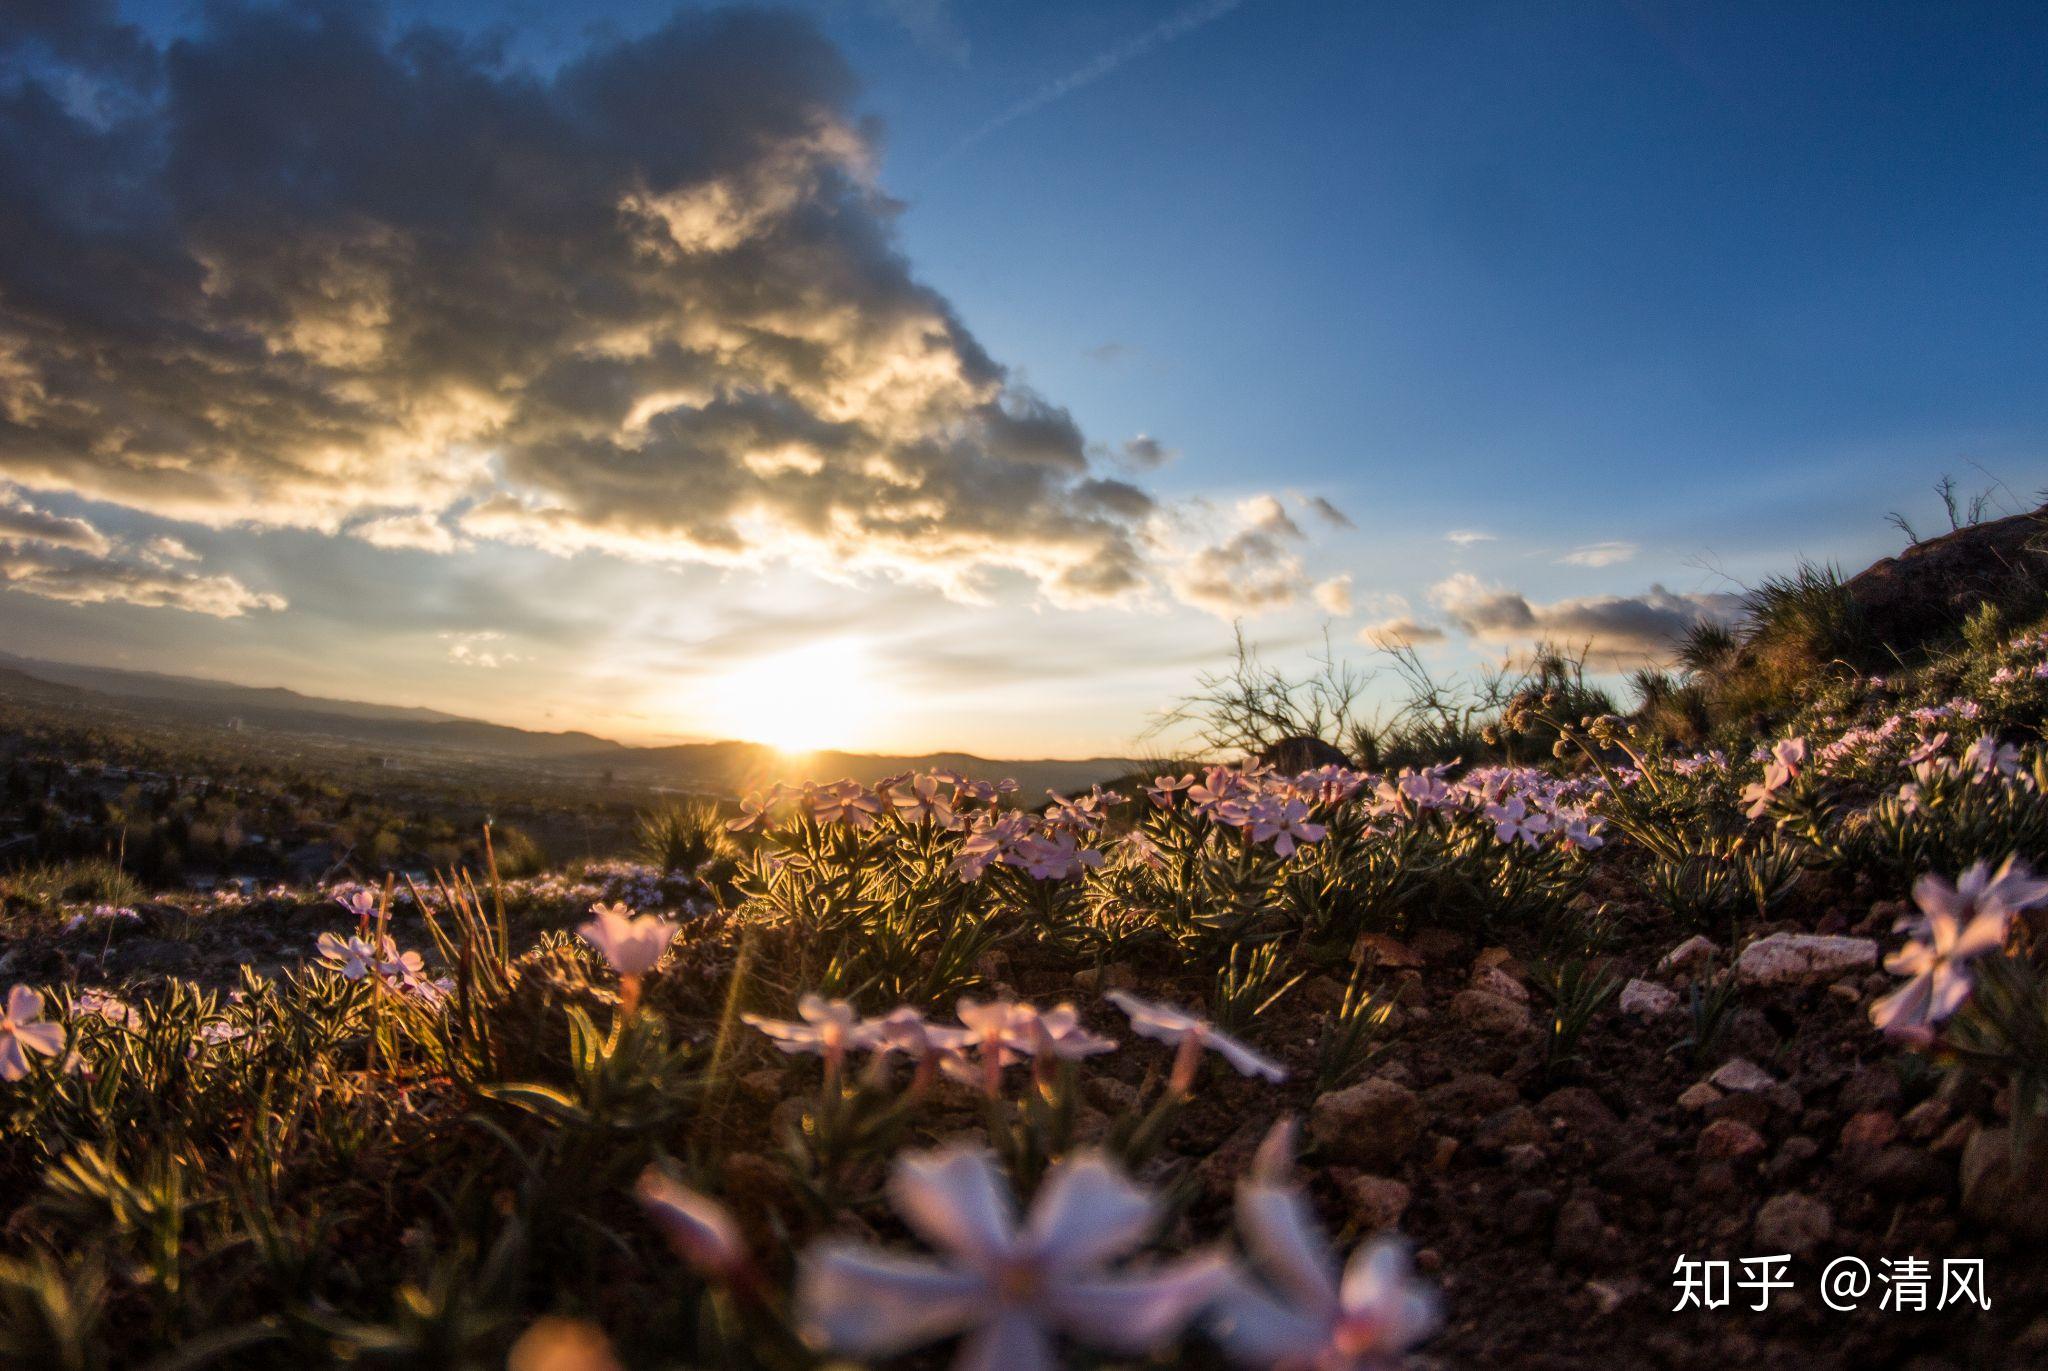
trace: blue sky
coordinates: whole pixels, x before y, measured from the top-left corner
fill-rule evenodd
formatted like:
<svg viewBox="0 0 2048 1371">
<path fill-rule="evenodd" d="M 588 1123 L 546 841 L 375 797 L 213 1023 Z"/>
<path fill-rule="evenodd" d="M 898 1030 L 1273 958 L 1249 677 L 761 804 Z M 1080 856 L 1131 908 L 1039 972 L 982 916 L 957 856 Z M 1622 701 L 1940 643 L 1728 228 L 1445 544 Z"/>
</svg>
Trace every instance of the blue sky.
<svg viewBox="0 0 2048 1371">
<path fill-rule="evenodd" d="M 1854 567 L 1897 546 L 1887 510 L 1939 527 L 1931 483 L 1945 471 L 2022 509 L 2048 481 L 2048 258 L 2048 14 L 2037 6 L 1648 4 L 1018 3 L 1014 0 L 837 0 L 801 7 L 860 84 L 848 107 L 895 211 L 876 210 L 915 281 L 935 291 L 1012 388 L 1069 414 L 1095 473 L 1145 492 L 1143 587 L 1096 602 L 1046 590 L 1011 550 L 965 590 L 887 561 L 848 579 L 801 557 L 670 561 L 618 540 L 541 548 L 530 531 L 449 551 L 366 547 L 355 500 L 309 529 L 280 514 L 237 522 L 79 468 L 0 457 L 25 506 L 138 538 L 175 535 L 209 575 L 287 604 L 220 613 L 43 592 L 22 581 L 0 596 L 0 623 L 32 651 L 216 673 L 649 738 L 770 730 L 720 702 L 789 666 L 857 683 L 869 705 L 843 721 L 855 746 L 967 745 L 1005 753 L 1118 749 L 1228 641 L 1231 617 L 1285 661 L 1323 632 L 1365 661 L 1372 631 L 1397 624 L 1445 671 L 1500 657 L 1545 632 L 1596 640 L 1620 666 L 1653 654 L 1639 636 L 1602 637 L 1632 609 L 1669 617 L 1726 611 L 1721 596 L 1804 555 Z M 503 40 L 504 63 L 547 80 L 595 44 L 635 41 L 671 20 L 672 5 L 405 0 L 386 32 L 424 21 Z M 158 44 L 206 32 L 190 6 L 125 0 L 119 12 Z M 1240 605 L 1187 589 L 1204 552 L 1265 531 L 1219 564 L 1224 580 L 1266 587 Z M 382 625 L 333 585 L 386 587 Z M 1175 455 L 1163 464 L 1126 462 L 1122 446 L 1142 434 Z M 18 77 L 63 66 L 32 48 L 14 57 Z M 1316 496 L 1344 511 L 1351 527 L 1314 517 Z M 320 647 L 348 638 L 348 666 Z"/>
</svg>

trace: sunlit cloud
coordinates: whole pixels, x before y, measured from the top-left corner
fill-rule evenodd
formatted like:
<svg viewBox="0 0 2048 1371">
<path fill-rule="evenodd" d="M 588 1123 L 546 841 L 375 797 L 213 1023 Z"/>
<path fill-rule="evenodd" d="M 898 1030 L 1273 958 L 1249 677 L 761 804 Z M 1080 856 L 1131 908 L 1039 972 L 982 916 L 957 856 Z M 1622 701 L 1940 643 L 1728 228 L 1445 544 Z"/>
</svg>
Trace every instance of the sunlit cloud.
<svg viewBox="0 0 2048 1371">
<path fill-rule="evenodd" d="M 45 599 L 76 604 L 123 603 L 152 608 L 169 608 L 220 618 L 236 618 L 255 610 L 280 610 L 287 606 L 282 596 L 251 591 L 233 576 L 205 574 L 196 567 L 199 557 L 181 541 L 165 534 L 117 539 L 83 518 L 58 514 L 31 503 L 18 491 L 0 486 L 0 587 Z"/>
<path fill-rule="evenodd" d="M 1319 582 L 1313 589 L 1313 598 L 1317 605 L 1328 614 L 1341 617 L 1350 615 L 1354 609 L 1352 579 L 1349 574 L 1342 574 Z"/>
<path fill-rule="evenodd" d="M 751 12 L 682 15 L 655 33 L 598 46 L 545 80 L 505 72 L 478 50 L 421 36 L 390 41 L 353 7 L 248 11 L 225 6 L 170 56 L 137 47 L 131 66 L 97 73 L 137 116 L 91 123 L 56 100 L 15 100 L 0 110 L 0 199 L 14 208 L 15 238 L 0 270 L 0 472 L 20 483 L 197 524 L 342 532 L 381 548 L 455 554 L 477 541 L 679 564 L 803 568 L 832 579 L 875 573 L 974 599 L 994 574 L 1021 575 L 1062 606 L 1132 599 L 1182 579 L 1153 559 L 1144 529 L 1152 497 L 1092 470 L 1089 444 L 1066 410 L 1016 383 L 901 257 L 870 126 L 854 112 L 855 81 L 837 52 L 801 17 Z M 1171 452 L 1143 434 L 1120 449 L 1125 465 L 1156 468 Z M 309 105 L 309 84 L 337 94 Z"/>
<path fill-rule="evenodd" d="M 1740 608 L 1740 597 L 1732 594 L 1676 594 L 1657 584 L 1641 595 L 1580 597 L 1545 603 L 1533 602 L 1515 590 L 1482 581 L 1469 573 L 1458 573 L 1437 583 L 1430 591 L 1430 601 L 1458 631 L 1477 640 L 1528 644 L 1548 639 L 1570 648 L 1583 647 L 1604 666 L 1615 667 L 1668 660 L 1679 638 L 1698 621 L 1730 621 Z"/>
<path fill-rule="evenodd" d="M 1483 531 L 1467 529 L 1460 529 L 1447 532 L 1444 536 L 1445 541 L 1461 547 L 1496 540 L 1497 535 Z"/>
<path fill-rule="evenodd" d="M 1598 568 L 1625 562 L 1635 557 L 1639 550 L 1638 544 L 1622 541 L 1610 541 L 1583 545 L 1575 548 L 1558 560 L 1565 564 Z"/>
</svg>

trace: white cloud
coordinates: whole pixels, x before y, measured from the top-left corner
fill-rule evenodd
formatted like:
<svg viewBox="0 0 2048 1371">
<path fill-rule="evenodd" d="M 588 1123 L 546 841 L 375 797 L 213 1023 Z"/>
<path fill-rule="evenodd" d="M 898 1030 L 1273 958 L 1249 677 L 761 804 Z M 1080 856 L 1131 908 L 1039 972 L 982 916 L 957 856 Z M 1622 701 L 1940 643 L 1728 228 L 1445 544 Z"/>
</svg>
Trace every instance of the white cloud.
<svg viewBox="0 0 2048 1371">
<path fill-rule="evenodd" d="M 1341 617 L 1350 615 L 1353 611 L 1352 577 L 1348 574 L 1341 574 L 1317 583 L 1312 592 L 1315 601 L 1326 613 Z"/>
<path fill-rule="evenodd" d="M 1488 532 L 1466 529 L 1449 531 L 1444 536 L 1445 540 L 1461 547 L 1483 542 L 1496 541 L 1496 535 Z"/>
<path fill-rule="evenodd" d="M 282 596 L 253 592 L 232 576 L 204 574 L 193 568 L 198 556 L 176 538 L 158 536 L 126 540 L 113 538 L 82 518 L 57 515 L 33 505 L 17 490 L 0 486 L 0 587 L 45 599 L 78 604 L 126 603 L 151 608 L 169 608 L 221 618 L 239 617 L 253 610 L 278 610 L 287 607 Z"/>
<path fill-rule="evenodd" d="M 1637 544 L 1624 541 L 1608 541 L 1578 546 L 1559 559 L 1566 564 L 1589 567 L 1603 567 L 1628 561 L 1637 555 L 1639 548 Z"/>
</svg>

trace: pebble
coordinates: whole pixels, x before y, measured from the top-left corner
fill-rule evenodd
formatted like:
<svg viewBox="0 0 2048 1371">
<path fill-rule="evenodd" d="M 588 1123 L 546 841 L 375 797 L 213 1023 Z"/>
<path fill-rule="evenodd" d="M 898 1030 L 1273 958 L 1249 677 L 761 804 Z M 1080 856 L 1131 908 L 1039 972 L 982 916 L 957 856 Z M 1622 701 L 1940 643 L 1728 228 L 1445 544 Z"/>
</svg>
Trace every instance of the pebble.
<svg viewBox="0 0 2048 1371">
<path fill-rule="evenodd" d="M 1872 939 L 1833 935 L 1782 933 L 1767 935 L 1744 948 L 1736 961 L 1736 974 L 1742 983 L 1757 985 L 1793 985 L 1837 979 L 1845 974 L 1876 967 L 1880 946 Z"/>
<path fill-rule="evenodd" d="M 1526 1033 L 1530 1026 L 1528 1011 L 1522 1004 L 1484 990 L 1466 989 L 1456 994 L 1451 1004 L 1452 1011 L 1461 1022 L 1476 1032 L 1498 1036 L 1514 1036 Z"/>
<path fill-rule="evenodd" d="M 1827 1204 L 1804 1194 L 1789 1193 L 1772 1197 L 1761 1206 L 1755 1218 L 1753 1232 L 1756 1243 L 1766 1252 L 1787 1252 L 1798 1258 L 1809 1257 L 1826 1243 L 1833 1234 L 1833 1215 Z"/>
<path fill-rule="evenodd" d="M 1747 1124 L 1731 1118 L 1721 1118 L 1709 1123 L 1700 1133 L 1697 1145 L 1698 1154 L 1703 1158 L 1711 1160 L 1734 1160 L 1752 1156 L 1765 1150 L 1767 1146 L 1766 1140 L 1756 1129 Z"/>
<path fill-rule="evenodd" d="M 1704 935 L 1695 935 L 1680 944 L 1662 958 L 1657 965 L 1658 971 L 1664 971 L 1687 968 L 1696 963 L 1711 960 L 1720 950 L 1712 940 Z"/>
<path fill-rule="evenodd" d="M 1721 1092 L 1708 1082 L 1702 1081 L 1689 1087 L 1679 1095 L 1677 1102 L 1679 1106 L 1690 1111 L 1702 1111 L 1719 1102 L 1723 1097 Z"/>
<path fill-rule="evenodd" d="M 1415 1092 L 1390 1080 L 1374 1077 L 1349 1088 L 1322 1095 L 1312 1106 L 1309 1119 L 1310 1136 L 1332 1159 L 1377 1171 L 1389 1170 L 1397 1165 L 1419 1138 L 1425 1117 L 1422 1102 Z"/>
<path fill-rule="evenodd" d="M 1363 1232 L 1375 1232 L 1398 1227 L 1413 1194 L 1409 1186 L 1396 1179 L 1374 1175 L 1360 1175 L 1346 1182 L 1343 1187 L 1353 1217 Z"/>
<path fill-rule="evenodd" d="M 1651 1019 L 1663 1017 L 1677 1010 L 1679 1000 L 1675 991 L 1651 981 L 1636 978 L 1628 981 L 1620 993 L 1619 1007 L 1623 1012 Z"/>
<path fill-rule="evenodd" d="M 1899 1135 L 1899 1121 L 1892 1113 L 1882 1110 L 1870 1110 L 1855 1114 L 1842 1126 L 1839 1145 L 1845 1150 L 1873 1150 L 1889 1146 Z"/>
<path fill-rule="evenodd" d="M 1712 1084 L 1725 1090 L 1737 1092 L 1752 1092 L 1766 1089 L 1776 1084 L 1775 1078 L 1752 1062 L 1744 1058 L 1734 1058 L 1720 1066 L 1708 1079 Z"/>
</svg>

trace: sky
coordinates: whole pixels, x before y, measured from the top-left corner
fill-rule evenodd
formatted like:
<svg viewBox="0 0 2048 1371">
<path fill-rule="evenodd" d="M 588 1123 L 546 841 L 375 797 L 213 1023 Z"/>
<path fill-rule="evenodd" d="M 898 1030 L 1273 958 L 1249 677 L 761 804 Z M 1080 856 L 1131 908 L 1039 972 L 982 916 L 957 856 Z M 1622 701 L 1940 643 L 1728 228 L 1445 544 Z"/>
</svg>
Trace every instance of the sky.
<svg viewBox="0 0 2048 1371">
<path fill-rule="evenodd" d="M 1995 4 L 1324 3 L 1319 0 L 825 0 L 768 10 L 626 0 L 193 5 L 182 0 L 34 0 L 0 9 L 0 646 L 24 654 L 197 674 L 648 742 L 725 737 L 885 751 L 964 747 L 992 756 L 1119 754 L 1140 746 L 1156 712 L 1228 659 L 1234 627 L 1289 670 L 1323 645 L 1367 669 L 1394 638 L 1449 675 L 1557 640 L 1615 671 L 1659 660 L 1689 622 L 1730 615 L 1742 588 L 1805 557 L 1855 569 L 1901 545 L 1893 510 L 1926 535 L 1947 526 L 1931 487 L 1945 473 L 2015 513 L 2048 488 L 2048 10 Z"/>
</svg>

